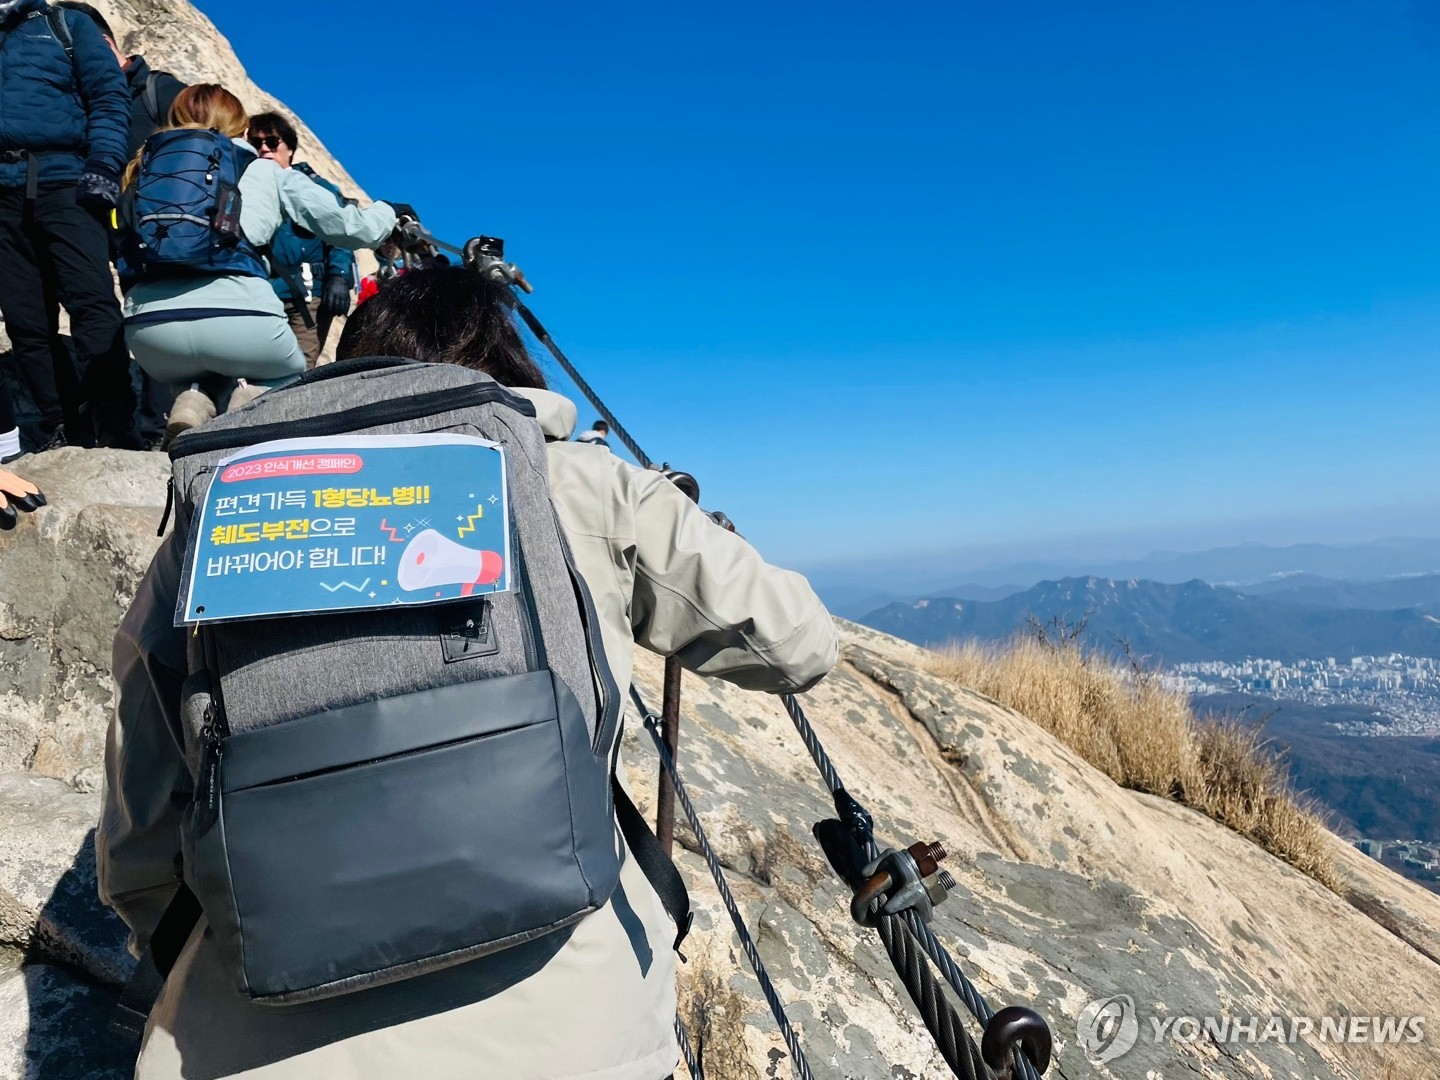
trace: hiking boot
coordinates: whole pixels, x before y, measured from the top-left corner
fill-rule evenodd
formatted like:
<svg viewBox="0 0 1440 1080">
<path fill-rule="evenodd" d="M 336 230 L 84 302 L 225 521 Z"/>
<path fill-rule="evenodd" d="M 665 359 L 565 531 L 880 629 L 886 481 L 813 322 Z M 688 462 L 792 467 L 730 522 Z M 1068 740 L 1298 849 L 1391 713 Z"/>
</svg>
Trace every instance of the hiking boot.
<svg viewBox="0 0 1440 1080">
<path fill-rule="evenodd" d="M 268 389 L 268 387 L 249 384 L 246 380 L 240 379 L 232 393 L 225 412 L 231 412 L 248 404 L 254 400 Z"/>
<path fill-rule="evenodd" d="M 213 400 L 197 388 L 192 387 L 177 396 L 171 407 L 166 428 L 167 438 L 172 440 L 180 434 L 191 429 L 202 425 L 215 418 L 217 410 Z"/>
</svg>

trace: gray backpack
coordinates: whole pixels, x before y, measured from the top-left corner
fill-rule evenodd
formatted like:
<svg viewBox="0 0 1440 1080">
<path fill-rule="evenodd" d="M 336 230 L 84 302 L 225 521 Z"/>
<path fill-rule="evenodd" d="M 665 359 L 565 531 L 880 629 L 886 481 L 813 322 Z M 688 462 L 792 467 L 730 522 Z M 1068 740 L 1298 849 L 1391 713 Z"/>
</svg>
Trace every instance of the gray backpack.
<svg viewBox="0 0 1440 1080">
<path fill-rule="evenodd" d="M 545 443 L 531 403 L 482 374 L 455 366 L 372 358 L 325 366 L 177 439 L 171 450 L 177 535 L 187 537 L 187 565 L 215 523 L 196 531 L 211 488 L 229 477 L 221 463 L 249 447 L 288 439 L 357 440 L 375 436 L 474 436 L 502 446 L 508 511 L 509 590 L 402 605 L 199 623 L 188 632 L 189 664 L 182 705 L 185 750 L 196 787 L 182 824 L 184 888 L 152 943 L 162 979 L 202 909 L 240 992 L 259 1003 L 283 1004 L 333 996 L 477 958 L 567 927 L 607 903 L 619 879 L 613 769 L 623 702 L 603 656 L 593 603 L 573 563 L 549 494 Z M 620 807 L 621 828 L 648 874 L 653 840 L 633 834 L 633 808 Z M 656 886 L 685 929 L 669 880 Z M 454 515 L 443 528 L 466 534 Z"/>
</svg>

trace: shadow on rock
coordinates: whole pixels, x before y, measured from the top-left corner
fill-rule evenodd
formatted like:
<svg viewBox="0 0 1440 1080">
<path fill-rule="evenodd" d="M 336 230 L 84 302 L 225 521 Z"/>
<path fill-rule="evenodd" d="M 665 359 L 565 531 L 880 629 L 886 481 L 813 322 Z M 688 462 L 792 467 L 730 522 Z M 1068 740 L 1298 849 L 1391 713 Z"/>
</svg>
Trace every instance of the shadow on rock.
<svg viewBox="0 0 1440 1080">
<path fill-rule="evenodd" d="M 120 990 L 133 964 L 126 950 L 127 931 L 122 922 L 97 897 L 95 878 L 94 831 L 90 831 L 39 911 L 30 946 L 13 969 L 0 978 L 0 1025 L 13 1028 L 4 1040 L 9 1067 L 4 1075 L 33 1080 L 119 1080 L 133 1075 L 136 1046 L 109 1029 Z"/>
</svg>

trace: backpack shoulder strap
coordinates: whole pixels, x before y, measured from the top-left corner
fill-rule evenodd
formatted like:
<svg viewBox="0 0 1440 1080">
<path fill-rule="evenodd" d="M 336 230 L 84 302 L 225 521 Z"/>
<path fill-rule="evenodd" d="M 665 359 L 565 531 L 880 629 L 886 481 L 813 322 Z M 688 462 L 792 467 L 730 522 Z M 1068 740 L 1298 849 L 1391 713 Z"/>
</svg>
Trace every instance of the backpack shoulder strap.
<svg viewBox="0 0 1440 1080">
<path fill-rule="evenodd" d="M 153 122 L 159 126 L 164 126 L 165 120 L 159 116 L 158 90 L 157 88 L 158 74 L 150 71 L 146 78 L 142 99 L 147 113 Z"/>
<path fill-rule="evenodd" d="M 148 947 L 128 980 L 111 1020 L 111 1030 L 138 1043 L 142 1035 L 148 1016 L 158 997 L 165 981 L 203 913 L 200 903 L 188 886 L 182 882 L 175 896 L 167 907 L 153 933 Z"/>
<path fill-rule="evenodd" d="M 613 772 L 611 782 L 617 822 L 628 847 L 676 925 L 677 933 L 673 947 L 677 951 L 690 930 L 694 917 L 684 879 Z"/>
<path fill-rule="evenodd" d="M 45 8 L 46 17 L 53 34 L 64 50 L 68 59 L 74 65 L 74 49 L 73 36 L 66 20 L 64 10 L 51 6 L 47 4 Z"/>
</svg>

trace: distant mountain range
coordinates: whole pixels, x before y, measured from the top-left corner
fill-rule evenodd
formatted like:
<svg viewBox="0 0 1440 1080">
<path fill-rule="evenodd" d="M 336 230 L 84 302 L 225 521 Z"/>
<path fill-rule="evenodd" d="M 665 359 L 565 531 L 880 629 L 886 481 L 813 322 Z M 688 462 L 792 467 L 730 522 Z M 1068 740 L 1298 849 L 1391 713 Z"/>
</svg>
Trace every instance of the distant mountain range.
<svg viewBox="0 0 1440 1080">
<path fill-rule="evenodd" d="M 1305 544 L 1286 546 L 1247 544 L 1189 553 L 1155 552 L 1137 559 L 1041 560 L 966 568 L 964 556 L 900 560 L 887 570 L 888 589 L 876 589 L 873 564 L 816 568 L 808 574 L 824 601 L 838 614 L 857 619 L 887 604 L 937 596 L 989 602 L 1027 589 L 1039 582 L 1087 576 L 1124 580 L 1135 579 L 1174 584 L 1195 580 L 1238 587 L 1247 592 L 1286 591 L 1296 583 L 1377 582 L 1421 576 L 1440 577 L 1440 538 L 1397 537 L 1350 545 Z"/>
<path fill-rule="evenodd" d="M 1407 575 L 1440 574 L 1440 538 L 1390 538 L 1353 545 L 1302 544 L 1279 547 L 1256 544 L 1247 544 L 1192 553 L 1156 552 L 1139 559 L 1092 561 L 1088 564 L 1035 562 L 966 573 L 965 579 L 985 586 L 1011 582 L 1032 582 L 1076 575 L 1076 565 L 1085 566 L 1081 573 L 1122 580 L 1133 578 L 1168 583 L 1180 583 L 1196 579 L 1218 584 L 1250 585 L 1305 573 L 1330 579 L 1372 581 Z"/>
<path fill-rule="evenodd" d="M 1178 584 L 1088 576 L 1044 582 L 999 600 L 969 600 L 947 596 L 886 605 L 862 616 L 859 622 L 923 645 L 966 639 L 1002 640 L 1025 628 L 1030 615 L 1044 623 L 1054 619 L 1073 625 L 1085 620 L 1085 641 L 1114 652 L 1125 643 L 1136 653 L 1159 663 L 1263 657 L 1286 661 L 1309 657 L 1369 655 L 1397 652 L 1420 656 L 1440 656 L 1440 619 L 1412 606 L 1390 610 L 1381 605 L 1390 583 L 1382 581 L 1372 588 L 1339 582 L 1307 582 L 1296 589 L 1258 595 L 1194 580 Z M 1337 603 L 1327 606 L 1295 597 L 1326 595 Z M 1440 586 L 1426 578 L 1421 591 Z"/>
<path fill-rule="evenodd" d="M 1313 575 L 1299 575 L 1277 579 L 1265 583 L 1241 587 L 1241 591 L 1254 596 L 1267 596 L 1287 603 L 1339 608 L 1355 608 L 1380 610 L 1410 608 L 1427 614 L 1440 615 L 1440 574 L 1399 577 L 1381 581 L 1361 582 L 1336 581 Z"/>
</svg>

